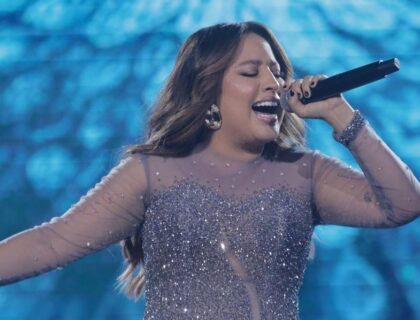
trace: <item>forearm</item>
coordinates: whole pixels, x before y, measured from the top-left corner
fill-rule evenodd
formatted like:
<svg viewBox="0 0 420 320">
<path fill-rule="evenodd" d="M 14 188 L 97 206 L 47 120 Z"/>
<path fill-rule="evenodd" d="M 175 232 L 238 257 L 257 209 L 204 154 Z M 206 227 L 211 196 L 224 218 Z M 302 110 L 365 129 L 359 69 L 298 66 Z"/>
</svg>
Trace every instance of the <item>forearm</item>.
<svg viewBox="0 0 420 320">
<path fill-rule="evenodd" d="M 59 257 L 54 248 L 53 243 L 49 242 L 46 236 L 47 232 L 44 227 L 40 226 L 22 232 L 8 238 L 0 242 L 0 286 L 8 284 L 46 272 L 61 266 Z"/>
<path fill-rule="evenodd" d="M 409 222 L 420 216 L 420 186 L 419 182 L 409 168 L 381 139 L 368 124 L 361 129 L 355 140 L 350 143 L 348 147 L 360 166 L 373 189 L 377 203 L 386 214 L 388 220 L 391 225 L 401 225 Z M 365 194 L 366 201 L 373 198 L 370 194 Z"/>
<path fill-rule="evenodd" d="M 335 109 L 335 112 L 331 112 L 326 120 L 334 127 L 334 138 L 345 145 L 353 155 L 361 168 L 370 187 L 371 191 L 360 185 L 361 189 L 364 189 L 363 201 L 367 203 L 371 202 L 375 206 L 384 213 L 386 218 L 385 224 L 389 226 L 401 225 L 413 220 L 419 216 L 420 208 L 420 186 L 418 181 L 405 163 L 388 147 L 363 118 L 360 113 L 356 114 L 354 110 L 347 104 L 345 103 Z"/>
<path fill-rule="evenodd" d="M 145 188 L 145 180 L 141 162 L 136 158 L 121 161 L 119 165 L 115 167 L 97 184 L 62 216 L 53 218 L 50 222 L 41 225 L 24 231 L 0 242 L 0 285 L 17 281 L 40 274 L 69 263 L 86 255 L 102 249 L 134 234 L 143 220 L 144 206 L 142 198 Z"/>
</svg>

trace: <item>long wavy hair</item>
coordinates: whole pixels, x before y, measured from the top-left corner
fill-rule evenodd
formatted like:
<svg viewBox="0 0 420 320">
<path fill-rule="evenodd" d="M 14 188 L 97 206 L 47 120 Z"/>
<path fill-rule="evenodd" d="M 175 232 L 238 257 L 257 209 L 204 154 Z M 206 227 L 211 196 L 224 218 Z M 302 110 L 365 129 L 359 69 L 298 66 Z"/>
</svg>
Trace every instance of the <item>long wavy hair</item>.
<svg viewBox="0 0 420 320">
<path fill-rule="evenodd" d="M 207 109 L 218 100 L 221 92 L 222 79 L 226 70 L 232 62 L 242 39 L 246 34 L 255 33 L 267 41 L 281 67 L 283 79 L 288 80 L 292 77 L 293 71 L 292 66 L 284 50 L 272 32 L 262 24 L 254 22 L 242 22 L 244 23 L 218 24 L 198 30 L 187 39 L 179 51 L 175 65 L 164 87 L 152 108 L 147 128 L 145 143 L 127 146 L 124 152 L 124 157 L 137 153 L 180 157 L 188 155 L 196 145 L 208 138 L 211 132 L 204 124 Z M 122 252 L 127 266 L 123 273 L 118 277 L 119 285 L 128 296 L 139 299 L 143 291 L 145 282 L 144 271 L 142 267 L 143 261 L 142 243 L 139 229 L 135 235 L 122 241 Z M 279 117 L 282 121 L 278 137 L 264 146 L 262 155 L 266 158 L 272 159 L 283 151 L 305 146 L 305 122 L 294 114 L 280 111 Z"/>
</svg>

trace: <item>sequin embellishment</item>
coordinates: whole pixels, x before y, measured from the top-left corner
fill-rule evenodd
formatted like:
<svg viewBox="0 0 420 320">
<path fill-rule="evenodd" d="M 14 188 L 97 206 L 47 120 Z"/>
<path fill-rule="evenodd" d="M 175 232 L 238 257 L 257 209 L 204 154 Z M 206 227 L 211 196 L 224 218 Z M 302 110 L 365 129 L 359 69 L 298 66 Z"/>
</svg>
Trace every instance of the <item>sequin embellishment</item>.
<svg viewBox="0 0 420 320">
<path fill-rule="evenodd" d="M 298 311 L 298 292 L 301 285 L 313 229 L 309 198 L 283 186 L 274 187 L 256 191 L 245 199 L 226 198 L 211 187 L 189 180 L 182 180 L 165 190 L 152 192 L 151 201 L 145 215 L 145 221 L 141 230 L 143 244 L 146 281 L 146 319 L 297 319 Z"/>
</svg>

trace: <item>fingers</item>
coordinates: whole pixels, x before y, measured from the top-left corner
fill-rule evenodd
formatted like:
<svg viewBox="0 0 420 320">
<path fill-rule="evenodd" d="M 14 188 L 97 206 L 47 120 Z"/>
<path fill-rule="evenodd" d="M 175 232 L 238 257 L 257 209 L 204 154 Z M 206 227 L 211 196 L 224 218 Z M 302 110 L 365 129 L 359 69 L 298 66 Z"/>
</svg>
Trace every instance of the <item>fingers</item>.
<svg viewBox="0 0 420 320">
<path fill-rule="evenodd" d="M 303 95 L 305 98 L 309 98 L 311 93 L 311 88 L 312 83 L 316 83 L 313 80 L 314 76 L 305 76 L 301 84 L 301 88 L 303 93 Z"/>
<path fill-rule="evenodd" d="M 302 89 L 301 85 L 302 85 L 303 80 L 301 79 L 296 79 L 298 80 L 293 80 L 293 81 L 290 87 L 290 95 L 292 98 L 299 99 L 303 96 Z"/>
<path fill-rule="evenodd" d="M 320 80 L 323 80 L 329 77 L 325 75 L 316 75 L 318 76 L 314 76 L 312 79 L 310 86 L 312 88 L 316 87 L 316 86 Z"/>
<path fill-rule="evenodd" d="M 282 84 L 282 92 L 286 92 L 289 91 L 293 80 L 291 79 L 287 79 L 289 80 L 284 80 Z"/>
<path fill-rule="evenodd" d="M 288 86 L 288 90 L 281 94 L 280 98 L 282 107 L 287 111 L 290 112 L 298 114 L 299 110 L 298 109 L 298 105 L 301 104 L 299 100 L 302 96 L 301 84 L 302 80 L 303 79 L 300 79 L 296 80 L 291 80 Z"/>
<path fill-rule="evenodd" d="M 312 95 L 313 97 L 314 90 L 320 81 L 329 78 L 324 75 L 315 75 L 313 76 L 307 76 L 302 79 L 297 79 L 292 81 L 288 90 L 281 92 L 280 99 L 280 105 L 282 109 L 288 112 L 296 114 L 299 118 L 305 118 L 326 119 L 332 109 L 336 108 L 340 104 L 348 104 L 343 97 L 333 97 L 319 101 L 308 102 L 305 104 L 302 103 L 303 97 L 310 99 L 312 91 Z"/>
<path fill-rule="evenodd" d="M 290 88 L 296 94 L 298 99 L 299 99 L 303 98 L 301 97 L 310 98 L 311 94 L 311 89 L 315 88 L 319 81 L 327 78 L 327 76 L 325 75 L 315 75 L 313 76 L 309 75 L 307 76 L 306 76 L 302 79 L 294 80 L 291 85 Z"/>
<path fill-rule="evenodd" d="M 327 78 L 327 75 L 308 75 L 302 79 L 290 80 L 284 83 L 282 87 L 283 91 L 280 97 L 282 107 L 287 111 L 294 113 L 301 117 L 305 117 L 312 111 L 308 109 L 307 105 L 303 105 L 300 100 L 304 97 L 309 99 L 311 96 L 311 90 L 316 87 L 319 81 Z"/>
</svg>

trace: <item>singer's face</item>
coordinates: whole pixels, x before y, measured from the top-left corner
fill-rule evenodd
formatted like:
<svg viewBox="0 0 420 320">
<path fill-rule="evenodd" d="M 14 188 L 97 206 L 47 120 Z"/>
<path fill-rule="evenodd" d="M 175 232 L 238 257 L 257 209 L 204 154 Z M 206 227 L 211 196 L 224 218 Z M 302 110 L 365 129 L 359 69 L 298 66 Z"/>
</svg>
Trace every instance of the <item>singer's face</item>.
<svg viewBox="0 0 420 320">
<path fill-rule="evenodd" d="M 275 139 L 278 133 L 278 120 L 276 114 L 262 114 L 253 110 L 252 106 L 259 101 L 267 101 L 279 98 L 279 91 L 284 82 L 280 77 L 280 65 L 276 60 L 271 48 L 267 41 L 258 35 L 252 33 L 244 36 L 233 61 L 226 71 L 223 78 L 221 94 L 218 101 L 222 119 L 222 127 L 214 134 L 233 143 L 243 145 L 262 145 Z"/>
</svg>

